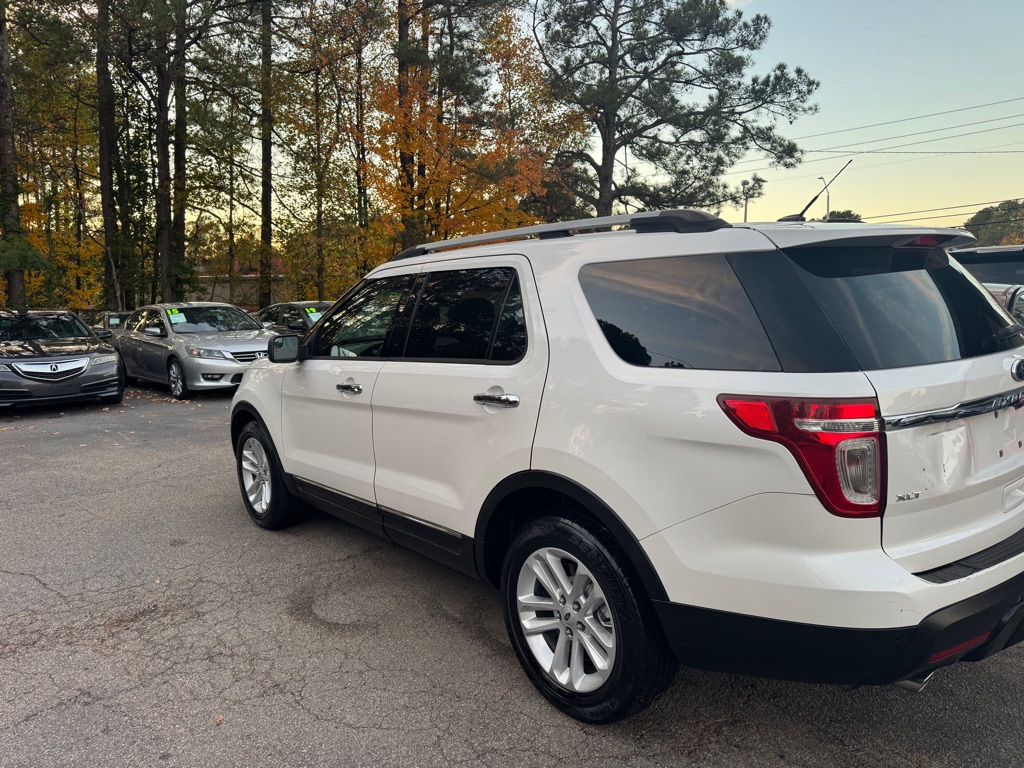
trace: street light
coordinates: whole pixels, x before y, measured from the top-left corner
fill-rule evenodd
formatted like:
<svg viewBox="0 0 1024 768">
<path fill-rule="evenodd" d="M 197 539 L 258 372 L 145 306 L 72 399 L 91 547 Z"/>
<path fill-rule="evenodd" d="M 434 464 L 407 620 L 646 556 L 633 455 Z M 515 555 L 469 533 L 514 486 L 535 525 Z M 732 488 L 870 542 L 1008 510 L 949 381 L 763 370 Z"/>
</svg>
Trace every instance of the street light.
<svg viewBox="0 0 1024 768">
<path fill-rule="evenodd" d="M 744 201 L 744 215 L 743 220 L 745 224 L 747 220 L 748 200 L 747 189 L 750 183 L 749 180 L 742 180 L 741 183 Z"/>
<path fill-rule="evenodd" d="M 829 222 L 830 206 L 830 197 L 828 187 L 823 176 L 816 177 L 823 182 L 823 185 L 826 196 L 826 213 L 823 221 Z"/>
</svg>

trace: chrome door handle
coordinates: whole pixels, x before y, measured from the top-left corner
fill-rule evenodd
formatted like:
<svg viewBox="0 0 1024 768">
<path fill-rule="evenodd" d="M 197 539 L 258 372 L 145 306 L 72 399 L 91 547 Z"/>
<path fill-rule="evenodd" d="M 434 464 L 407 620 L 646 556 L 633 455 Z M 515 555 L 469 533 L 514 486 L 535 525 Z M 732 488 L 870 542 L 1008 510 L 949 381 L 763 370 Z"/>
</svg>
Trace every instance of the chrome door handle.
<svg viewBox="0 0 1024 768">
<path fill-rule="evenodd" d="M 357 383 L 343 383 L 336 385 L 336 389 L 343 392 L 359 394 L 363 391 L 362 385 Z"/>
<path fill-rule="evenodd" d="M 482 393 L 474 395 L 474 402 L 486 405 L 490 405 L 507 408 L 515 408 L 520 404 L 520 400 L 519 396 L 511 394 L 494 394 Z"/>
</svg>

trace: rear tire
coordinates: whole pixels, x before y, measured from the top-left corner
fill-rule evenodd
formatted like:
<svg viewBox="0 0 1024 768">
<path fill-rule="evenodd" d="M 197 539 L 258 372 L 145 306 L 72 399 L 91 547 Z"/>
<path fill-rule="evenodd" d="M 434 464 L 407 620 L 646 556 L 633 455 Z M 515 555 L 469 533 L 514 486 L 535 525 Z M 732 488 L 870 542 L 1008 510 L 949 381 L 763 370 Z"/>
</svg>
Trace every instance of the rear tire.
<svg viewBox="0 0 1024 768">
<path fill-rule="evenodd" d="M 255 421 L 250 421 L 243 427 L 236 444 L 236 466 L 238 482 L 246 509 L 253 522 L 266 529 L 275 529 L 283 527 L 294 521 L 299 503 L 290 493 L 285 485 L 283 473 L 273 444 L 262 425 Z"/>
<path fill-rule="evenodd" d="M 576 719 L 592 723 L 606 723 L 628 717 L 646 708 L 671 684 L 678 667 L 640 581 L 609 533 L 595 522 L 560 511 L 528 523 L 513 539 L 503 565 L 501 589 L 503 612 L 508 633 L 517 656 L 531 681 L 552 704 Z"/>
</svg>

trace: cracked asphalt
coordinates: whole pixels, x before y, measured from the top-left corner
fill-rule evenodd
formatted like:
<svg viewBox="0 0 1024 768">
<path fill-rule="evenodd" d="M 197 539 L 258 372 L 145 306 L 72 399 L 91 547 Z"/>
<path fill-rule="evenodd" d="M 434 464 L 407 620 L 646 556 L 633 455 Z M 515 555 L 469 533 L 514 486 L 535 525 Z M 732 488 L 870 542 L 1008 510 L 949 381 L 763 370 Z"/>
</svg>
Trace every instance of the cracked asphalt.
<svg viewBox="0 0 1024 768">
<path fill-rule="evenodd" d="M 585 726 L 552 709 L 529 684 L 509 647 L 495 590 L 341 522 L 311 511 L 300 524 L 279 532 L 267 532 L 248 522 L 237 488 L 227 429 L 230 394 L 206 394 L 186 403 L 172 401 L 160 389 L 130 388 L 122 406 L 81 405 L 0 412 L 0 767 L 13 766 L 658 766 L 1024 766 L 1024 649 L 1019 646 L 982 663 L 942 670 L 919 695 L 893 688 L 842 689 L 682 670 L 672 688 L 651 709 L 625 722 L 603 727 Z"/>
</svg>

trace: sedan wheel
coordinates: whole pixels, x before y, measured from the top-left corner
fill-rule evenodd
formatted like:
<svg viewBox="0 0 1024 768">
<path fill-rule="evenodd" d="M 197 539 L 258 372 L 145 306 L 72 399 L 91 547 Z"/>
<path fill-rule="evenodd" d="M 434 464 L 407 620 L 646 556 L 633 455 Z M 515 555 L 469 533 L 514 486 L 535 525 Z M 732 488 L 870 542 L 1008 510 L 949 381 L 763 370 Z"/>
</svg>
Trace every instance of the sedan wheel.
<svg viewBox="0 0 1024 768">
<path fill-rule="evenodd" d="M 170 391 L 173 397 L 180 400 L 186 400 L 191 398 L 193 394 L 189 389 L 186 382 L 185 375 L 180 363 L 176 360 L 171 360 L 168 367 L 168 376 Z"/>
</svg>

